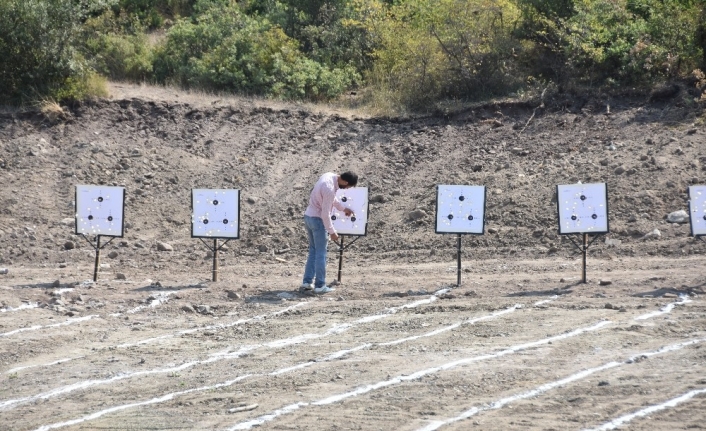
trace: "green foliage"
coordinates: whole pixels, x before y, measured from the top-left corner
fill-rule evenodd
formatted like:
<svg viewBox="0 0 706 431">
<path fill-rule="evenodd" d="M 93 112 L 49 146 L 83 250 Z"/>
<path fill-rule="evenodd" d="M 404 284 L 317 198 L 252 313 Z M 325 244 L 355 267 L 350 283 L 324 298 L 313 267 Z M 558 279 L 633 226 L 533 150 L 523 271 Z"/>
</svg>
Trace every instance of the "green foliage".
<svg viewBox="0 0 706 431">
<path fill-rule="evenodd" d="M 38 99 L 53 94 L 59 94 L 63 98 L 75 98 L 83 96 L 71 90 L 88 90 L 89 86 L 84 85 L 90 80 L 90 72 L 77 48 L 80 23 L 86 12 L 77 2 L 70 0 L 0 0 L 0 81 L 0 99 L 4 102 L 14 103 Z"/>
<path fill-rule="evenodd" d="M 329 99 L 341 93 L 358 78 L 353 68 L 329 68 L 304 56 L 299 50 L 299 42 L 287 36 L 281 28 L 272 24 L 265 18 L 245 15 L 238 7 L 225 2 L 209 1 L 200 1 L 194 7 L 202 12 L 193 19 L 180 20 L 168 33 L 166 43 L 156 54 L 155 71 L 157 78 L 162 82 L 174 81 L 184 86 L 222 90 L 284 98 Z"/>
<path fill-rule="evenodd" d="M 116 17 L 112 12 L 106 12 L 101 15 L 87 19 L 83 27 L 84 50 L 93 68 L 98 72 L 113 79 L 143 81 L 151 77 L 152 72 L 153 52 L 148 42 L 148 38 L 137 21 L 129 16 L 123 14 Z"/>
<path fill-rule="evenodd" d="M 399 104 L 415 109 L 444 98 L 469 99 L 486 97 L 507 92 L 518 86 L 517 52 L 521 47 L 518 41 L 512 38 L 511 31 L 519 15 L 517 9 L 510 3 L 500 0 L 460 1 L 456 0 L 399 1 L 388 10 L 383 7 L 373 14 L 367 24 L 380 35 L 379 49 L 375 50 L 376 62 L 371 77 L 377 89 L 396 98 Z"/>
<path fill-rule="evenodd" d="M 518 36 L 532 43 L 530 50 L 544 65 L 536 63 L 532 67 L 540 75 L 564 82 L 568 81 L 620 85 L 650 84 L 656 81 L 683 76 L 695 68 L 703 67 L 705 43 L 699 32 L 704 20 L 703 3 L 689 0 L 674 1 L 648 0 L 574 0 L 571 8 L 564 8 L 562 13 L 540 7 L 539 0 L 518 0 L 523 17 L 522 24 L 518 29 Z"/>
</svg>

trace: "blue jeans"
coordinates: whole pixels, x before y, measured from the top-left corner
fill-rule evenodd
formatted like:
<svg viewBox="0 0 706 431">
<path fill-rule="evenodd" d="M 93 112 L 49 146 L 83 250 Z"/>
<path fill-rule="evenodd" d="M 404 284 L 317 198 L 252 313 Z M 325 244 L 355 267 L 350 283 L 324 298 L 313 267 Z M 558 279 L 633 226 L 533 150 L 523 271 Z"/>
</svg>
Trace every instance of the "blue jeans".
<svg viewBox="0 0 706 431">
<path fill-rule="evenodd" d="M 321 217 L 313 217 L 305 215 L 304 220 L 306 230 L 309 243 L 308 257 L 306 262 L 303 279 L 303 284 L 311 284 L 315 279 L 315 289 L 326 285 L 326 261 L 328 242 L 328 233 L 325 229 Z"/>
</svg>

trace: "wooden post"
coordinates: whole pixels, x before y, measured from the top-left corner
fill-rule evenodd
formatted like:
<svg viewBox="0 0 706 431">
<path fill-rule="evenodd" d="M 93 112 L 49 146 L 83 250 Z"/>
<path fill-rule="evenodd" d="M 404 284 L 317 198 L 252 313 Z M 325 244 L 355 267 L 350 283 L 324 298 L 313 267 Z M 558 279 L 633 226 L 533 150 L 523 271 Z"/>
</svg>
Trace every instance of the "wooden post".
<svg viewBox="0 0 706 431">
<path fill-rule="evenodd" d="M 583 284 L 587 283 L 587 261 L 588 239 L 588 235 L 587 233 L 583 233 L 583 242 L 582 247 L 583 257 L 582 280 Z"/>
<path fill-rule="evenodd" d="M 93 281 L 96 282 L 97 280 L 98 272 L 100 264 L 100 255 L 101 251 L 100 242 L 100 235 L 97 235 L 96 242 L 97 240 L 96 251 L 96 255 L 95 259 L 94 272 Z"/>
<path fill-rule="evenodd" d="M 462 235 L 458 233 L 457 240 L 457 286 L 461 286 L 461 241 Z"/>
</svg>

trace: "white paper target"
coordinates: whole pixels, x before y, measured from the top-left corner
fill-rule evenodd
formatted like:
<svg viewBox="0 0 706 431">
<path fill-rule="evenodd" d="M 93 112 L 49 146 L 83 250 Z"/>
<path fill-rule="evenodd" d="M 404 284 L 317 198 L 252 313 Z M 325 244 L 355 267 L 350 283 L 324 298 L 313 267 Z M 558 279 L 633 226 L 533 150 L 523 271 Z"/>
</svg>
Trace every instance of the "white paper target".
<svg viewBox="0 0 706 431">
<path fill-rule="evenodd" d="M 702 185 L 689 186 L 689 211 L 692 236 L 702 236 L 706 235 L 706 186 Z"/>
<path fill-rule="evenodd" d="M 83 185 L 76 185 L 75 200 L 75 224 L 76 234 L 122 237 L 124 224 L 124 187 L 118 187 Z"/>
<path fill-rule="evenodd" d="M 352 210 L 354 214 L 350 217 L 346 216 L 344 212 L 338 210 L 334 207 L 330 215 L 334 228 L 338 234 L 364 236 L 367 232 L 367 226 L 369 206 L 368 195 L 368 188 L 362 187 L 356 187 L 347 189 L 339 189 L 336 195 L 337 199 L 343 206 Z"/>
<path fill-rule="evenodd" d="M 484 218 L 486 195 L 485 186 L 455 185 L 437 185 L 437 192 L 436 219 L 436 233 L 480 234 L 484 234 Z"/>
<path fill-rule="evenodd" d="M 603 182 L 593 184 L 557 185 L 557 202 L 559 226 L 559 234 L 590 233 L 609 233 L 607 190 L 607 185 Z"/>
<path fill-rule="evenodd" d="M 192 237 L 223 238 L 235 239 L 239 238 L 240 198 L 239 190 L 235 189 L 192 189 Z"/>
</svg>

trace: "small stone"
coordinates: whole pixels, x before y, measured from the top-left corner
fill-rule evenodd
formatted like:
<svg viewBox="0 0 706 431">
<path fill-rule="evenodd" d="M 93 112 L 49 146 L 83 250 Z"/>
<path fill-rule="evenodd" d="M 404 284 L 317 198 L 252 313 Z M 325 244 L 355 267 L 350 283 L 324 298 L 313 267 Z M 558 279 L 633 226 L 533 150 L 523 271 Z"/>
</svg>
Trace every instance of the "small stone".
<svg viewBox="0 0 706 431">
<path fill-rule="evenodd" d="M 257 198 L 253 197 L 248 197 L 247 200 L 248 203 L 251 204 L 255 204 L 257 202 Z"/>
<path fill-rule="evenodd" d="M 126 277 L 124 273 L 116 273 L 116 279 L 119 280 L 126 280 Z"/>
<path fill-rule="evenodd" d="M 670 223 L 686 223 L 689 219 L 689 214 L 684 210 L 680 210 L 670 213 L 667 217 L 667 221 Z"/>
<path fill-rule="evenodd" d="M 268 246 L 264 244 L 262 244 L 258 246 L 258 250 L 261 252 L 267 252 L 268 250 Z"/>
<path fill-rule="evenodd" d="M 661 233 L 658 229 L 654 229 L 654 230 L 644 235 L 641 239 L 643 240 L 654 239 L 658 239 L 661 237 Z"/>
<path fill-rule="evenodd" d="M 604 307 L 606 309 L 614 309 L 614 306 L 610 303 L 606 303 Z"/>
<path fill-rule="evenodd" d="M 66 241 L 64 244 L 64 249 L 69 250 L 71 250 L 75 248 L 76 246 L 74 242 L 72 241 Z"/>
<path fill-rule="evenodd" d="M 598 384 L 598 386 L 608 386 L 611 384 L 607 381 L 600 381 Z"/>
<path fill-rule="evenodd" d="M 495 234 L 499 232 L 499 230 L 497 228 L 493 227 L 489 228 L 488 229 L 488 233 L 493 234 Z"/>
<path fill-rule="evenodd" d="M 428 215 L 427 214 L 424 210 L 420 209 L 416 209 L 408 213 L 408 217 L 411 221 L 415 221 L 420 220 L 426 217 Z"/>
<path fill-rule="evenodd" d="M 114 259 L 118 257 L 118 252 L 116 251 L 111 251 L 108 255 L 109 258 Z"/>
<path fill-rule="evenodd" d="M 158 252 L 159 251 L 173 251 L 173 247 L 170 244 L 162 242 L 158 242 L 157 245 Z"/>
<path fill-rule="evenodd" d="M 189 304 L 188 304 L 181 306 L 181 310 L 187 312 L 192 313 L 195 311 L 193 307 Z"/>
<path fill-rule="evenodd" d="M 60 287 L 61 283 L 59 279 L 55 280 L 52 284 L 52 287 Z"/>
<path fill-rule="evenodd" d="M 237 292 L 231 290 L 227 290 L 227 297 L 230 299 L 240 299 L 241 297 L 241 295 Z"/>
<path fill-rule="evenodd" d="M 370 198 L 370 202 L 377 203 L 384 203 L 386 200 L 385 196 L 381 194 L 376 194 Z"/>
<path fill-rule="evenodd" d="M 602 286 L 612 285 L 612 281 L 608 279 L 602 279 L 599 281 L 599 285 Z"/>
<path fill-rule="evenodd" d="M 621 312 L 627 312 L 627 309 L 625 307 L 621 307 L 618 311 Z"/>
<path fill-rule="evenodd" d="M 622 166 L 618 166 L 614 171 L 615 174 L 618 175 L 619 175 L 625 172 L 626 171 L 624 167 Z"/>
</svg>

